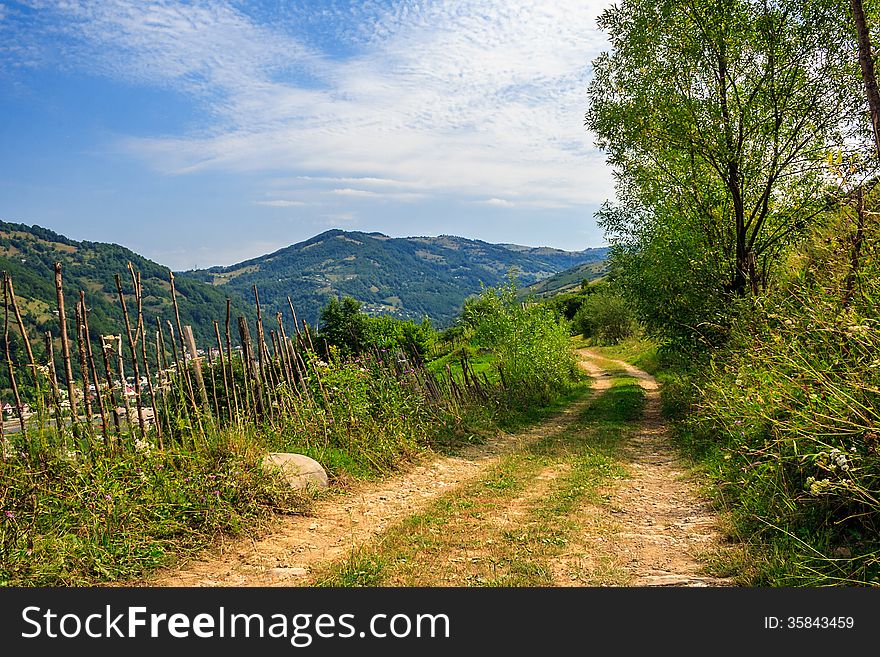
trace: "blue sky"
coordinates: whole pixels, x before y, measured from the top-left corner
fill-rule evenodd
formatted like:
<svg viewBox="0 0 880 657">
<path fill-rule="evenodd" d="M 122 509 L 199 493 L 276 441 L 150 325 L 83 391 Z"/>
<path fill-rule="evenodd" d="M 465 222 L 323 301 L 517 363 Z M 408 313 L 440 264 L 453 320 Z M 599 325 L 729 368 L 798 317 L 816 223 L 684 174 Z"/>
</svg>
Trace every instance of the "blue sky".
<svg viewBox="0 0 880 657">
<path fill-rule="evenodd" d="M 276 250 L 330 228 L 384 232 L 393 236 L 453 234 L 490 241 L 580 249 L 605 243 L 592 214 L 613 193 L 611 174 L 583 124 L 591 60 L 608 46 L 594 21 L 607 2 L 555 0 L 292 2 L 222 2 L 42 0 L 0 2 L 0 219 L 43 226 L 77 239 L 116 242 L 177 270 L 232 263 Z"/>
</svg>

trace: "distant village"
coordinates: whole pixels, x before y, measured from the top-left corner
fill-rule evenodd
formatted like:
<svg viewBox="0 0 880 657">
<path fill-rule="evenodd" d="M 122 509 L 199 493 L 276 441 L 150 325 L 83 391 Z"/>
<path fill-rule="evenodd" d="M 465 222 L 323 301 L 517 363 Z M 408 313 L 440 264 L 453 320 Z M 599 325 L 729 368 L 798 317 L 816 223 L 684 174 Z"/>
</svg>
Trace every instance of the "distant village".
<svg viewBox="0 0 880 657">
<path fill-rule="evenodd" d="M 15 405 L 7 401 L 1 405 L 3 423 L 15 421 L 17 427 L 19 419 L 19 412 Z M 172 363 L 167 369 L 153 374 L 153 382 L 158 386 L 167 385 L 171 377 L 176 371 L 176 365 Z M 199 360 L 206 359 L 211 364 L 219 361 L 219 350 L 215 346 L 206 350 L 198 348 L 196 353 Z M 134 377 L 126 376 L 123 394 L 127 400 L 133 400 L 136 396 L 136 389 Z M 70 403 L 67 390 L 63 386 L 59 386 L 60 406 L 62 412 L 70 412 Z M 21 417 L 26 420 L 35 415 L 36 411 L 30 404 L 22 402 Z M 149 422 L 153 420 L 153 409 L 145 406 L 142 410 L 144 420 Z M 96 400 L 98 394 L 93 384 L 88 384 L 88 393 L 91 400 Z M 138 383 L 142 390 L 146 389 L 149 383 L 146 376 L 141 376 Z M 123 405 L 114 409 L 119 416 L 125 416 L 127 410 Z M 119 395 L 121 385 L 117 380 L 113 389 L 115 394 Z M 242 350 L 241 345 L 232 346 L 233 351 L 239 354 Z M 55 410 L 50 404 L 47 409 L 50 416 L 54 416 Z M 78 396 L 76 401 L 81 403 L 82 393 L 77 387 Z M 186 362 L 193 361 L 191 356 L 185 353 Z M 106 386 L 102 386 L 102 391 L 106 391 Z"/>
</svg>

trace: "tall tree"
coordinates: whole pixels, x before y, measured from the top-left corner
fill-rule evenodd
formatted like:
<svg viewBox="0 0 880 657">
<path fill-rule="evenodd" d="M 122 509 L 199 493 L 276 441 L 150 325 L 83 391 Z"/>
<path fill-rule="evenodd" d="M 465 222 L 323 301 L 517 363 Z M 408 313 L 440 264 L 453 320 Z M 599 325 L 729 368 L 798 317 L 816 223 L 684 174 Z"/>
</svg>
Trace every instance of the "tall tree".
<svg viewBox="0 0 880 657">
<path fill-rule="evenodd" d="M 797 236 L 822 206 L 823 156 L 830 146 L 844 142 L 845 119 L 852 105 L 851 78 L 847 73 L 848 53 L 840 39 L 842 15 L 831 3 L 784 0 L 625 0 L 603 12 L 598 23 L 608 34 L 612 49 L 595 60 L 586 123 L 616 169 L 618 205 L 606 205 L 601 218 L 612 242 L 626 247 L 633 256 L 651 247 L 655 257 L 670 257 L 684 269 L 691 263 L 694 275 L 713 279 L 691 281 L 697 289 L 709 284 L 715 295 L 743 295 L 758 288 L 786 244 Z"/>
</svg>

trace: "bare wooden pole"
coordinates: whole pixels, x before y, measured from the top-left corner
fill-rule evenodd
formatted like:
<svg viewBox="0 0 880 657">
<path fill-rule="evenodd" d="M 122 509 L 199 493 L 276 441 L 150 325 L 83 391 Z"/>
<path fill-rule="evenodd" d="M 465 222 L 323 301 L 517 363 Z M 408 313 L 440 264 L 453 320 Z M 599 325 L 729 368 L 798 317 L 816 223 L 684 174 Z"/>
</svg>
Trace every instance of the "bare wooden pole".
<svg viewBox="0 0 880 657">
<path fill-rule="evenodd" d="M 288 351 L 288 341 L 285 333 L 283 321 L 283 313 L 279 312 L 276 315 L 279 331 L 280 356 L 283 369 L 287 382 L 293 385 L 294 381 L 293 369 L 290 363 L 290 355 Z"/>
<path fill-rule="evenodd" d="M 197 349 L 192 328 L 190 325 L 183 326 L 184 336 L 184 343 L 192 364 L 193 372 L 199 392 L 201 402 L 204 407 L 208 407 L 209 401 L 203 376 L 201 362 Z"/>
<path fill-rule="evenodd" d="M 186 366 L 185 357 L 186 349 L 182 323 L 181 323 L 173 272 L 169 270 L 169 276 L 172 300 L 180 345 L 180 355 L 183 360 L 182 367 L 178 363 L 178 375 L 184 379 L 194 411 L 198 414 L 198 406 L 188 367 Z M 171 331 L 172 341 L 174 338 L 174 330 Z"/>
<path fill-rule="evenodd" d="M 298 349 L 294 349 L 293 351 L 294 363 L 297 371 L 299 382 L 304 393 L 311 399 L 311 394 L 308 388 L 306 378 L 308 370 L 306 364 L 301 355 Z"/>
<path fill-rule="evenodd" d="M 296 337 L 299 338 L 300 334 L 299 324 L 296 312 L 290 296 L 287 297 L 288 304 L 292 314 L 293 320 L 293 325 Z"/>
<path fill-rule="evenodd" d="M 227 413 L 230 424 L 233 420 L 233 412 L 232 391 L 229 383 L 223 350 L 223 345 L 220 334 L 218 321 L 214 321 L 213 324 L 217 341 L 219 358 L 223 378 L 224 390 L 226 397 L 226 401 Z M 219 418 L 219 410 L 218 415 Z"/>
<path fill-rule="evenodd" d="M 7 276 L 10 299 L 19 330 L 22 336 L 29 362 L 32 372 L 35 386 L 39 387 L 37 384 L 37 367 L 26 328 L 18 306 L 14 289 L 12 277 Z"/>
<path fill-rule="evenodd" d="M 267 371 L 267 366 L 268 354 L 266 350 L 264 327 L 263 326 L 261 308 L 257 286 L 253 284 L 253 289 L 257 318 L 257 349 L 258 369 L 262 385 L 266 395 L 269 395 L 273 387 L 270 380 L 270 375 Z M 271 401 L 268 405 L 268 412 L 270 420 L 274 420 Z"/>
<path fill-rule="evenodd" d="M 117 437 L 121 434 L 121 425 L 117 409 L 118 407 L 113 390 L 114 386 L 111 363 L 109 357 L 109 351 L 112 347 L 107 341 L 107 336 L 102 336 L 102 352 L 105 370 L 105 375 L 107 384 L 108 396 L 109 401 L 112 406 L 112 415 Z M 123 386 L 123 397 L 125 392 Z"/>
<path fill-rule="evenodd" d="M 270 387 L 270 391 L 274 391 L 280 382 L 278 379 L 277 372 L 274 361 L 275 357 L 277 357 L 277 352 L 274 343 L 274 331 L 270 329 L 269 336 L 269 342 L 272 342 L 274 355 L 270 355 L 269 350 L 268 343 L 264 344 L 267 383 Z"/>
<path fill-rule="evenodd" d="M 185 374 L 183 371 L 184 368 L 180 359 L 175 336 L 174 328 L 170 321 L 167 321 L 172 349 L 172 355 L 175 365 L 175 370 L 177 374 L 177 382 L 180 389 L 181 397 L 185 397 L 187 394 L 185 383 Z M 190 403 L 194 409 L 196 409 L 196 405 L 194 397 L 189 397 Z"/>
<path fill-rule="evenodd" d="M 86 357 L 86 350 L 83 335 L 83 327 L 81 303 L 79 301 L 74 305 L 76 327 L 77 349 L 83 387 L 83 402 L 86 420 L 86 431 L 90 436 L 93 432 L 93 419 L 91 401 L 89 393 L 88 372 L 88 367 Z"/>
<path fill-rule="evenodd" d="M 217 393 L 217 382 L 213 357 L 212 356 L 212 350 L 209 346 L 208 353 L 208 361 L 212 384 L 212 395 L 214 406 L 215 417 L 219 420 L 221 416 Z"/>
<path fill-rule="evenodd" d="M 6 358 L 11 385 L 16 405 L 21 431 L 27 441 L 27 437 L 26 422 L 24 416 L 24 410 L 19 391 L 15 375 L 15 369 L 12 361 L 10 344 L 9 339 L 9 293 L 8 276 L 4 273 L 3 283 L 4 287 L 4 338 Z"/>
<path fill-rule="evenodd" d="M 79 435 L 78 422 L 79 418 L 75 395 L 75 390 L 72 369 L 64 303 L 62 272 L 62 265 L 59 261 L 54 264 L 55 274 L 55 282 L 62 354 L 72 423 L 74 435 Z"/>
<path fill-rule="evenodd" d="M 159 448 L 164 449 L 162 429 L 160 421 L 155 392 L 150 370 L 147 351 L 147 343 L 145 333 L 145 323 L 143 313 L 143 297 L 140 272 L 135 272 L 131 262 L 129 262 L 128 267 L 132 277 L 136 298 L 139 338 L 136 334 L 136 340 L 140 342 L 141 348 L 141 354 L 144 370 L 144 374 L 146 378 L 153 416 L 153 423 L 155 427 Z"/>
<path fill-rule="evenodd" d="M 242 354 L 243 360 L 246 370 L 246 378 L 250 378 L 251 382 L 252 394 L 255 410 L 255 416 L 259 418 L 263 416 L 263 403 L 262 388 L 259 375 L 255 370 L 253 356 L 253 350 L 251 337 L 245 316 L 238 317 L 239 331 L 242 344 Z"/>
<path fill-rule="evenodd" d="M 105 438 L 105 441 L 109 441 L 109 427 L 107 421 L 104 403 L 100 390 L 100 385 L 92 347 L 88 319 L 88 309 L 85 302 L 85 293 L 81 290 L 80 295 L 81 312 L 83 324 L 83 329 L 87 351 L 88 365 L 96 395 L 98 407 L 101 419 L 102 429 L 102 434 Z"/>
<path fill-rule="evenodd" d="M 309 349 L 314 353 L 315 351 L 311 336 L 311 332 L 307 323 L 305 319 L 302 320 L 303 332 L 305 333 L 308 343 Z"/>
<path fill-rule="evenodd" d="M 171 302 L 174 306 L 174 318 L 177 324 L 177 336 L 180 341 L 180 355 L 184 360 L 184 367 L 182 372 L 178 371 L 178 374 L 183 377 L 186 382 L 186 386 L 189 390 L 189 396 L 193 403 L 193 407 L 197 412 L 196 403 L 196 394 L 192 386 L 192 381 L 189 375 L 189 369 L 186 368 L 186 347 L 183 342 L 183 326 L 180 322 L 180 309 L 177 304 L 177 289 L 174 285 L 174 272 L 169 270 L 168 275 L 171 285 Z M 174 330 L 171 333 L 172 340 L 174 337 Z"/>
<path fill-rule="evenodd" d="M 47 331 L 44 336 L 45 340 L 48 372 L 48 376 L 52 398 L 55 408 L 55 415 L 56 425 L 60 439 L 63 435 L 63 421 L 62 412 L 60 404 L 60 390 L 58 384 L 54 359 L 54 350 L 51 332 Z"/>
<path fill-rule="evenodd" d="M 281 350 L 279 338 L 277 333 L 274 329 L 270 329 L 269 334 L 272 347 L 272 364 L 277 373 L 277 383 L 286 382 L 287 378 L 286 368 L 284 366 L 284 359 Z"/>
<path fill-rule="evenodd" d="M 159 317 L 157 315 L 156 320 L 156 357 L 158 382 L 160 387 L 160 394 L 162 405 L 162 417 L 157 417 L 157 422 L 161 422 L 161 418 L 165 418 L 168 423 L 169 435 L 173 435 L 173 430 L 171 426 L 169 417 L 166 390 L 166 385 L 169 381 L 167 372 L 168 366 L 164 344 L 163 333 Z"/>
<path fill-rule="evenodd" d="M 129 429 L 129 433 L 133 433 L 132 411 L 127 392 L 127 379 L 125 373 L 122 340 L 122 335 L 114 336 L 117 342 L 117 349 L 116 353 L 117 359 L 117 364 L 122 391 L 122 395 L 126 418 L 127 425 Z"/>
<path fill-rule="evenodd" d="M 229 379 L 232 390 L 232 397 L 234 402 L 236 415 L 239 413 L 239 402 L 233 367 L 233 360 L 231 336 L 231 301 L 228 297 L 226 300 L 226 314 L 225 331 L 227 358 L 229 370 Z M 246 376 L 245 374 L 245 385 L 247 385 Z"/>
<path fill-rule="evenodd" d="M 134 377 L 134 386 L 138 425 L 142 436 L 146 437 L 146 431 L 141 397 L 140 374 L 135 336 L 132 331 L 131 324 L 120 277 L 116 273 L 115 278 L 120 304 L 122 308 L 133 369 Z"/>
</svg>

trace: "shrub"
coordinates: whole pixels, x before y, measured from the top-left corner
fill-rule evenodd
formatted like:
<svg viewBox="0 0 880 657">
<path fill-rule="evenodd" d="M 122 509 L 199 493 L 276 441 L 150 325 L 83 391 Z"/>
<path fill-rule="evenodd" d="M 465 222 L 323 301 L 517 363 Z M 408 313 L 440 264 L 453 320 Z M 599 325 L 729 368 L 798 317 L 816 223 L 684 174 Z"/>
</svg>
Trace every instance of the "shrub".
<svg viewBox="0 0 880 657">
<path fill-rule="evenodd" d="M 620 296 L 609 290 L 605 289 L 585 297 L 581 305 L 574 316 L 573 323 L 573 329 L 576 334 L 581 334 L 587 338 L 592 338 L 601 344 L 617 344 L 633 334 L 636 326 L 631 310 L 625 300 Z"/>
<path fill-rule="evenodd" d="M 466 321 L 475 327 L 475 342 L 478 346 L 491 349 L 496 355 L 498 369 L 506 386 L 528 396 L 532 395 L 546 400 L 571 385 L 575 364 L 568 346 L 569 328 L 568 323 L 560 319 L 552 309 L 541 304 L 526 304 L 517 299 L 515 281 L 511 278 L 506 285 L 498 289 L 488 288 L 466 310 Z"/>
</svg>

